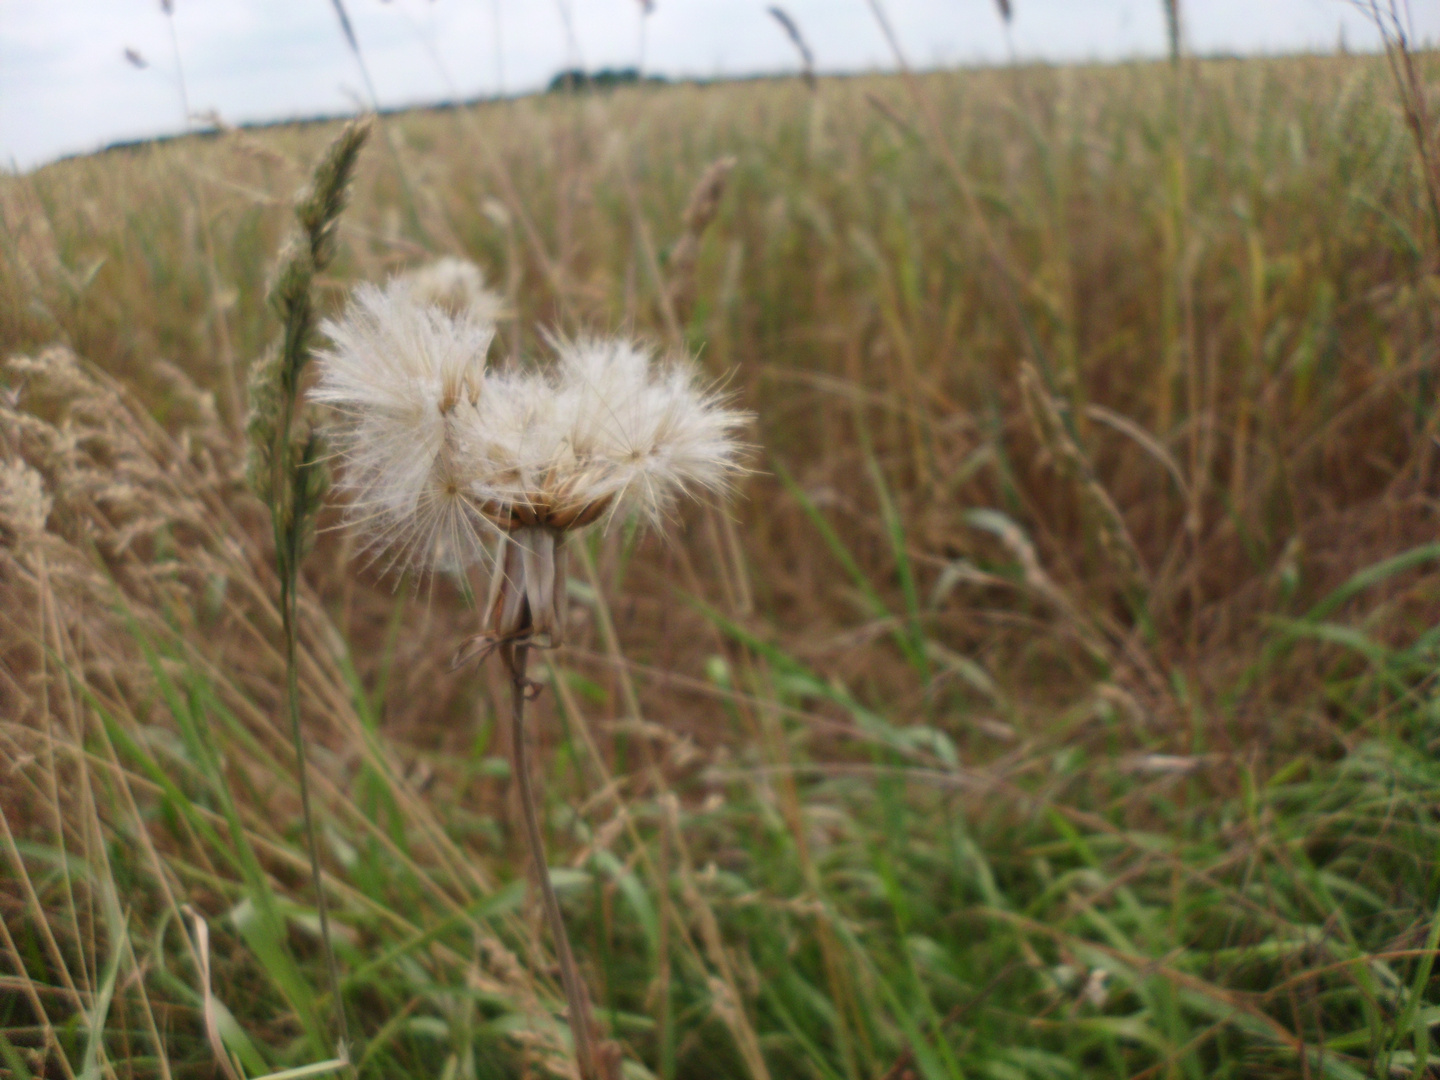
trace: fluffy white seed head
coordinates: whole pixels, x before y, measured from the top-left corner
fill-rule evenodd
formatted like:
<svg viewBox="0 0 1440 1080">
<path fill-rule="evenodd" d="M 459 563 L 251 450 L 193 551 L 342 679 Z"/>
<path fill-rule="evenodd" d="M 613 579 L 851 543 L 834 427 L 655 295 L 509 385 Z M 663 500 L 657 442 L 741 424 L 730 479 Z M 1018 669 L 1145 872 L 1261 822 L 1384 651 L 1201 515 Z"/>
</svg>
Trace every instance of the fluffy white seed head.
<svg viewBox="0 0 1440 1080">
<path fill-rule="evenodd" d="M 722 492 L 737 473 L 739 452 L 736 436 L 749 417 L 725 407 L 718 396 L 700 388 L 696 367 L 686 359 L 658 363 L 650 353 L 625 341 L 590 339 L 560 344 L 555 387 L 568 428 L 566 443 L 577 486 L 589 500 L 614 499 L 617 513 L 639 512 L 658 525 L 680 495 Z"/>
<path fill-rule="evenodd" d="M 602 520 L 634 514 L 659 525 L 683 495 L 722 492 L 740 471 L 738 431 L 749 420 L 702 386 L 690 361 L 658 361 L 651 352 L 627 342 L 598 339 L 556 342 L 556 362 L 539 370 L 486 370 L 483 358 L 494 331 L 490 321 L 474 309 L 453 314 L 422 304 L 403 280 L 381 289 L 362 285 L 343 318 L 325 326 L 333 346 L 318 357 L 322 375 L 312 399 L 336 406 L 346 419 L 339 443 L 346 465 L 339 485 L 349 493 L 354 520 L 377 546 L 392 549 L 399 565 L 425 569 L 482 556 L 488 537 L 541 530 L 561 537 Z"/>
<path fill-rule="evenodd" d="M 352 519 L 378 548 L 391 548 L 400 563 L 426 563 L 441 557 L 462 563 L 474 557 L 479 528 L 467 494 L 467 479 L 461 464 L 474 410 L 484 384 L 486 355 L 494 334 L 494 324 L 484 313 L 467 310 L 455 313 L 418 302 L 405 279 L 394 279 L 383 289 L 365 283 L 357 288 L 343 317 L 322 325 L 331 345 L 316 356 L 321 376 L 310 398 L 333 406 L 343 417 L 336 446 L 344 461 L 343 486 L 349 495 Z"/>
<path fill-rule="evenodd" d="M 502 298 L 486 287 L 483 272 L 474 262 L 450 256 L 446 256 L 405 273 L 398 280 L 421 305 L 436 306 L 456 315 L 469 312 L 492 321 L 496 319 L 502 306 Z"/>
</svg>

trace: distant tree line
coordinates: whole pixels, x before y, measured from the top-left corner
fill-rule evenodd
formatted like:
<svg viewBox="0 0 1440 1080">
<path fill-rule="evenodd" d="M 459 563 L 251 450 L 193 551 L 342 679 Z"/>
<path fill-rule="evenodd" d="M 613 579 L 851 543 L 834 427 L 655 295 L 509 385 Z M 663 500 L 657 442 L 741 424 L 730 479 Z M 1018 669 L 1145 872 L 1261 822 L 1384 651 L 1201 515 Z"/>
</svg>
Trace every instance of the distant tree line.
<svg viewBox="0 0 1440 1080">
<path fill-rule="evenodd" d="M 547 87 L 547 93 L 559 93 L 609 90 L 620 86 L 644 83 L 663 83 L 667 81 L 663 76 L 642 74 L 637 67 L 603 68 L 591 73 L 577 68 L 562 70 L 551 79 Z"/>
</svg>

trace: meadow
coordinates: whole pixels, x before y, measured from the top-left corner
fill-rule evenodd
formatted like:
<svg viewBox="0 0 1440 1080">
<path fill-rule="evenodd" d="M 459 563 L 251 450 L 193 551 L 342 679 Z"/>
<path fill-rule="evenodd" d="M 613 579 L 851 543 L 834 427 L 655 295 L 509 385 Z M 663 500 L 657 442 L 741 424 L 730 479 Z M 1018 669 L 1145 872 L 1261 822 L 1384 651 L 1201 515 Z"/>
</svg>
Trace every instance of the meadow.
<svg viewBox="0 0 1440 1080">
<path fill-rule="evenodd" d="M 1440 888 L 1440 518 L 1434 493 L 1440 462 L 1440 222 L 1385 58 L 1335 57 L 1116 65 L 624 88 L 383 116 L 365 151 L 316 304 L 334 313 L 351 287 L 451 254 L 474 260 L 506 303 L 492 364 L 546 355 L 547 332 L 622 331 L 689 353 L 754 417 L 748 475 L 728 504 L 689 508 L 664 536 L 620 522 L 574 551 L 570 642 L 533 662 L 544 689 L 532 711 L 552 870 L 601 1027 L 623 1049 L 625 1077 L 868 1080 L 1434 1076 Z M 266 511 L 243 483 L 246 370 L 280 333 L 265 291 L 294 223 L 292 200 L 338 123 L 221 132 L 60 162 L 0 185 L 0 1074 L 12 1080 L 304 1076 L 341 1073 L 285 705 L 278 584 Z M 334 946 L 358 1076 L 436 1080 L 573 1075 L 554 954 L 528 880 L 498 672 L 448 661 L 475 623 L 481 577 L 398 578 L 357 556 L 332 502 L 301 572 L 297 628 L 301 706 Z M 714 218 L 686 207 L 707 176 Z"/>
</svg>

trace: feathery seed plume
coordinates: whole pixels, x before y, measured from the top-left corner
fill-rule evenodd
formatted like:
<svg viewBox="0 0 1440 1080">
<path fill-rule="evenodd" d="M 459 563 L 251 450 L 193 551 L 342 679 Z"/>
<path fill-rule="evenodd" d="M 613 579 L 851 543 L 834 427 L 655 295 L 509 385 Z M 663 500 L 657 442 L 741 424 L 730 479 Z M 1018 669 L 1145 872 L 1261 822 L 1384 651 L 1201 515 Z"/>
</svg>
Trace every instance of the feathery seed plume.
<svg viewBox="0 0 1440 1080">
<path fill-rule="evenodd" d="M 399 279 L 408 285 L 414 299 L 421 304 L 438 306 L 453 314 L 471 310 L 493 321 L 499 314 L 502 303 L 501 297 L 486 287 L 483 272 L 476 264 L 464 259 L 446 256 L 408 272 Z"/>
<path fill-rule="evenodd" d="M 443 548 L 449 562 L 464 565 L 474 561 L 485 526 L 465 496 L 466 479 L 460 467 L 470 436 L 467 421 L 478 401 L 494 325 L 485 314 L 468 310 L 453 312 L 418 302 L 407 279 L 398 277 L 383 289 L 366 283 L 358 287 L 343 318 L 322 324 L 332 346 L 317 355 L 321 377 L 310 398 L 334 406 L 345 422 L 335 442 L 347 468 L 342 488 L 349 493 L 352 519 L 377 549 L 393 549 L 392 557 L 399 565 L 426 564 Z"/>
<path fill-rule="evenodd" d="M 495 330 L 486 305 L 450 309 L 423 303 L 412 279 L 398 278 L 383 287 L 360 285 L 343 317 L 324 326 L 332 346 L 318 356 L 322 376 L 311 398 L 335 407 L 345 421 L 335 440 L 346 468 L 339 486 L 349 494 L 352 519 L 376 549 L 389 550 L 394 567 L 429 570 L 494 560 L 485 644 L 523 637 L 541 644 L 558 644 L 563 630 L 564 540 L 568 534 L 615 516 L 635 515 L 659 526 L 685 494 L 721 493 L 738 472 L 737 430 L 747 419 L 698 384 L 697 371 L 688 361 L 658 361 L 648 350 L 627 342 L 590 338 L 554 341 L 558 359 L 544 370 L 487 370 L 484 359 Z"/>
</svg>

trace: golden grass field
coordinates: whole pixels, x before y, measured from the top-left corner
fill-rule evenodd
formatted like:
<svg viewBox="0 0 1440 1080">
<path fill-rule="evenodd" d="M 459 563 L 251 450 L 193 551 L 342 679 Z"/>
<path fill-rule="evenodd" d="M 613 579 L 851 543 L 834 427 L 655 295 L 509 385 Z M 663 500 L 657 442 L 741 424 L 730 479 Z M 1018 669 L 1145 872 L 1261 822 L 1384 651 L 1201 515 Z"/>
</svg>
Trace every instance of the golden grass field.
<svg viewBox="0 0 1440 1080">
<path fill-rule="evenodd" d="M 1440 242 L 1423 168 L 1383 57 L 1335 57 L 986 71 L 636 88 L 385 116 L 365 150 L 318 306 L 336 312 L 349 288 L 448 254 L 474 259 L 507 304 L 492 363 L 546 355 L 546 332 L 621 331 L 691 354 L 753 414 L 751 472 L 727 506 L 688 509 L 664 537 L 619 523 L 575 552 L 571 642 L 538 660 L 545 691 L 534 708 L 552 870 L 602 1028 L 623 1048 L 625 1077 L 847 1080 L 1433 1076 L 1440 869 L 1440 513 Z M 338 125 L 318 123 L 194 136 L 0 176 L 0 733 L 0 1074 L 8 1078 L 297 1077 L 333 1070 L 334 1036 L 287 723 L 276 576 L 265 510 L 243 484 L 246 369 L 280 333 L 265 288 L 293 223 L 292 198 Z M 359 1075 L 452 1080 L 573 1074 L 550 941 L 528 888 L 497 673 L 448 666 L 484 581 L 394 579 L 356 555 L 332 507 L 301 572 L 298 676 L 333 934 Z M 722 158 L 735 158 L 713 223 L 682 245 L 691 188 Z"/>
</svg>

